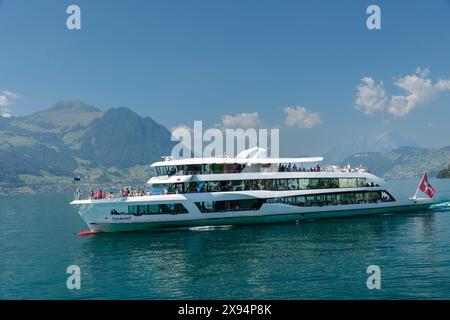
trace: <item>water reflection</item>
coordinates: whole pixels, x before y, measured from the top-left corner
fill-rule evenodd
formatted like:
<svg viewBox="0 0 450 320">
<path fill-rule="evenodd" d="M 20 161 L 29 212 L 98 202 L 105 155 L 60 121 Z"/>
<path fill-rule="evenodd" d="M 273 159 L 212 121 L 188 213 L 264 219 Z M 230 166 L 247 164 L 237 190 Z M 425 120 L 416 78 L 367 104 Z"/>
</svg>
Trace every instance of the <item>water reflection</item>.
<svg viewBox="0 0 450 320">
<path fill-rule="evenodd" d="M 365 283 L 365 269 L 370 263 L 386 261 L 386 252 L 394 251 L 399 242 L 417 236 L 415 228 L 411 228 L 416 222 L 407 216 L 363 217 L 358 218 L 257 226 L 245 226 L 205 231 L 189 231 L 185 230 L 112 234 L 100 234 L 82 241 L 80 248 L 74 252 L 74 257 L 86 270 L 85 283 L 89 283 L 87 292 L 91 297 L 164 299 L 169 298 L 269 298 L 275 296 L 281 298 L 299 298 L 299 291 L 293 284 L 309 289 L 300 296 L 312 298 L 324 295 L 323 291 L 328 287 L 334 292 L 331 285 L 341 286 L 343 291 L 351 294 L 351 290 L 367 294 L 361 283 Z M 435 221 L 432 214 L 425 214 L 417 219 L 427 228 L 420 231 L 427 237 L 431 237 L 435 229 Z M 125 296 L 121 296 L 124 287 L 127 291 Z"/>
</svg>

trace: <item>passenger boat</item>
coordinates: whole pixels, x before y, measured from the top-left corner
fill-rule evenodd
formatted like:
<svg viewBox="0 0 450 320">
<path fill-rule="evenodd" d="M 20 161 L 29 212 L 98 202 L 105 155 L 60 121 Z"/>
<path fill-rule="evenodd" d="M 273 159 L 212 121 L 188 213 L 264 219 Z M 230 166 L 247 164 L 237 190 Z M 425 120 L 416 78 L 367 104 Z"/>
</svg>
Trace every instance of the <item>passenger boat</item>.
<svg viewBox="0 0 450 320">
<path fill-rule="evenodd" d="M 221 157 L 178 159 L 167 158 L 151 165 L 157 173 L 147 183 L 150 190 L 133 195 L 126 193 L 83 199 L 79 196 L 72 202 L 92 232 L 134 231 L 161 228 L 174 228 L 282 222 L 310 219 L 333 218 L 386 213 L 396 213 L 415 210 L 424 210 L 429 208 L 434 201 L 430 198 L 423 198 L 402 196 L 388 189 L 388 184 L 382 179 L 372 174 L 362 167 L 357 168 L 333 166 L 321 168 L 319 164 L 323 157 L 297 158 L 269 158 L 264 148 L 251 148 L 240 153 L 235 157 Z"/>
</svg>

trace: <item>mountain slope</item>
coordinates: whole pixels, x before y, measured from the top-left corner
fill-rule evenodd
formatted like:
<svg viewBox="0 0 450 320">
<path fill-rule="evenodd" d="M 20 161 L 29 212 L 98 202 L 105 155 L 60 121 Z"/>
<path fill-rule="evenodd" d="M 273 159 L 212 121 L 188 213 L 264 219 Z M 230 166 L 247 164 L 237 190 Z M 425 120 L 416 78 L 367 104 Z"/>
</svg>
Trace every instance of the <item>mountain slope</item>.
<svg viewBox="0 0 450 320">
<path fill-rule="evenodd" d="M 170 139 L 170 133 L 166 128 L 147 117 L 143 118 L 127 108 L 110 109 L 104 113 L 98 109 L 80 102 L 60 102 L 49 108 L 24 117 L 0 118 L 0 192 L 10 187 L 27 186 L 41 190 L 51 184 L 65 184 L 70 186 L 74 175 L 80 175 L 88 183 L 106 183 L 114 181 L 124 183 L 131 180 L 145 181 L 151 173 L 149 164 L 160 159 L 160 155 L 169 155 L 173 144 Z"/>
<path fill-rule="evenodd" d="M 389 133 L 384 133 L 374 136 L 368 136 L 355 143 L 343 145 L 333 148 L 324 155 L 325 161 L 326 163 L 331 164 L 339 163 L 348 157 L 354 154 L 359 153 L 371 152 L 386 153 L 401 147 L 405 147 L 405 146 L 418 148 L 420 146 L 413 140 L 403 136 L 397 132 L 387 132 Z"/>
<path fill-rule="evenodd" d="M 94 107 L 79 101 L 61 101 L 47 109 L 42 111 L 36 112 L 28 116 L 23 117 L 19 120 L 31 125 L 30 128 L 36 127 L 51 130 L 58 130 L 58 131 L 72 127 L 77 125 L 86 126 L 92 121 L 103 114 L 102 111 Z"/>
<path fill-rule="evenodd" d="M 401 147 L 387 153 L 373 152 L 357 153 L 342 161 L 343 165 L 349 164 L 353 166 L 364 165 L 374 173 L 378 175 L 390 178 L 407 178 L 420 176 L 425 170 L 432 176 L 436 175 L 438 171 L 447 166 L 450 161 L 450 148 L 446 147 L 439 149 L 432 149 L 408 147 Z"/>
<path fill-rule="evenodd" d="M 148 117 L 142 118 L 129 109 L 121 107 L 108 110 L 102 117 L 93 121 L 89 127 L 81 142 L 80 157 L 93 160 L 96 164 L 104 166 L 116 166 L 122 168 L 129 167 L 135 165 L 143 165 L 159 160 L 161 156 L 170 154 L 173 145 L 171 141 L 171 135 L 168 130 Z"/>
</svg>

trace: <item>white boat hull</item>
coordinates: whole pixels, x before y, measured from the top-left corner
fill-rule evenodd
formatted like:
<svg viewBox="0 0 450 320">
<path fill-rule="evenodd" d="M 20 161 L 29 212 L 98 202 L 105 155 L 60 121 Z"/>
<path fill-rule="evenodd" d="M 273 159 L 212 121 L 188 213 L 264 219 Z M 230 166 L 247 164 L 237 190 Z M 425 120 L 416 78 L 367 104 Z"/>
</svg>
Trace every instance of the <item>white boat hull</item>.
<svg viewBox="0 0 450 320">
<path fill-rule="evenodd" d="M 168 228 L 177 228 L 201 226 L 209 226 L 284 222 L 302 220 L 334 218 L 389 213 L 406 212 L 429 209 L 433 200 L 423 199 L 415 201 L 409 199 L 401 201 L 343 205 L 307 207 L 300 207 L 279 203 L 264 203 L 259 210 L 212 212 L 204 213 L 200 212 L 193 202 L 188 201 L 182 202 L 189 212 L 181 214 L 158 214 L 135 216 L 137 215 L 113 215 L 109 212 L 113 209 L 119 210 L 133 203 L 148 203 L 147 198 L 140 202 L 138 196 L 130 201 L 118 201 L 112 200 L 99 202 L 94 200 L 89 203 L 78 205 L 79 213 L 92 231 L 101 232 L 135 231 Z"/>
</svg>

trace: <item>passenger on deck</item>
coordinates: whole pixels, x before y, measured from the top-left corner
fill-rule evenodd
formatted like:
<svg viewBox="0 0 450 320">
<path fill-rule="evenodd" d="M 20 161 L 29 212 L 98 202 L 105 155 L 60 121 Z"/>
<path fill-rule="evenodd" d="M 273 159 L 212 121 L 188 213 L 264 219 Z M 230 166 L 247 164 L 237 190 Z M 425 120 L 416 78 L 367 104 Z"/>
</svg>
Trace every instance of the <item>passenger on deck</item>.
<svg viewBox="0 0 450 320">
<path fill-rule="evenodd" d="M 81 200 L 82 197 L 81 192 L 79 188 L 76 188 L 76 194 L 77 200 Z"/>
<path fill-rule="evenodd" d="M 101 199 L 103 198 L 103 194 L 102 190 L 99 190 L 98 193 L 98 198 Z"/>
</svg>

